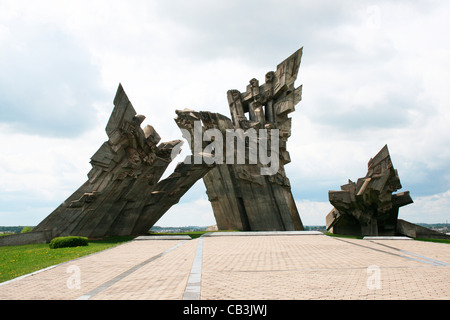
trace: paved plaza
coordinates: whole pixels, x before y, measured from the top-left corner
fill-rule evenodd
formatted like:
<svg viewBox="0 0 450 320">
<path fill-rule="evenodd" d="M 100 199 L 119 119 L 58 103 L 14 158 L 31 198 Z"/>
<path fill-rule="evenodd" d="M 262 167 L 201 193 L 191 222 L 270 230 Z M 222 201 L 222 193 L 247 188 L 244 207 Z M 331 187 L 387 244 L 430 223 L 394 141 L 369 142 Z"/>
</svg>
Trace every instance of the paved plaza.
<svg viewBox="0 0 450 320">
<path fill-rule="evenodd" d="M 253 232 L 249 233 L 211 233 L 196 239 L 181 237 L 142 237 L 107 250 L 61 264 L 0 284 L 0 300 L 132 300 L 148 299 L 153 300 L 330 300 L 397 300 L 401 299 L 440 300 L 450 300 L 450 245 L 404 239 L 353 239 L 332 237 L 316 232 Z"/>
</svg>

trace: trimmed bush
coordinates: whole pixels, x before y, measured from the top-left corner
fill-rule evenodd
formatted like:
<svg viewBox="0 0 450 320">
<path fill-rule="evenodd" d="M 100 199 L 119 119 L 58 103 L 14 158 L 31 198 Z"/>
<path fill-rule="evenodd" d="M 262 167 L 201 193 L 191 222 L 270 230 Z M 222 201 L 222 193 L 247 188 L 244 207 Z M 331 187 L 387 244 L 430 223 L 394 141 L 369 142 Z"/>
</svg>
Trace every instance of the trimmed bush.
<svg viewBox="0 0 450 320">
<path fill-rule="evenodd" d="M 88 238 L 79 236 L 69 236 L 65 237 L 57 237 L 51 240 L 48 246 L 52 249 L 68 247 L 87 246 L 88 246 Z"/>
</svg>

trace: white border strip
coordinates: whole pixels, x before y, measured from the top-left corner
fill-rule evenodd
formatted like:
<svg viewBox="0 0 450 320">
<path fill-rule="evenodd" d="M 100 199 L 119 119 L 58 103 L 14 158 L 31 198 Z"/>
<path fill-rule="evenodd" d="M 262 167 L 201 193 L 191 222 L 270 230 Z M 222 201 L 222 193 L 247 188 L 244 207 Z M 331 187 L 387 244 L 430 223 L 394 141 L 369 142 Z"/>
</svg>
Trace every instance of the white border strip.
<svg viewBox="0 0 450 320">
<path fill-rule="evenodd" d="M 201 288 L 202 263 L 203 253 L 203 238 L 200 236 L 194 259 L 191 269 L 183 297 L 183 300 L 200 300 Z"/>
</svg>

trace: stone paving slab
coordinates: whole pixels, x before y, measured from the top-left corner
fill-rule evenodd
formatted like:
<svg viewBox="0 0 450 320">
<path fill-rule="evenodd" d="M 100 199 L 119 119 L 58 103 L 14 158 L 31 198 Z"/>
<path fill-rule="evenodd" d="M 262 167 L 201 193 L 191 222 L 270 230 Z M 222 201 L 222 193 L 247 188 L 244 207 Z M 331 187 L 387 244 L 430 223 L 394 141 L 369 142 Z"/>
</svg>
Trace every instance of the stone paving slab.
<svg viewBox="0 0 450 320">
<path fill-rule="evenodd" d="M 290 237 L 209 239 L 205 242 L 202 287 L 202 299 L 416 299 L 450 299 L 450 289 L 448 285 L 450 274 L 450 267 L 431 265 L 406 254 L 398 254 L 397 250 L 381 247 L 376 249 L 376 244 L 372 243 L 367 247 L 367 241 L 342 239 L 324 236 Z M 450 246 L 444 244 L 443 246 L 433 246 L 432 251 L 443 251 L 450 254 Z M 414 241 L 419 248 L 428 247 L 429 243 Z M 222 255 L 212 255 L 218 248 L 222 248 Z"/>
<path fill-rule="evenodd" d="M 163 240 L 161 241 L 152 241 L 150 246 L 148 241 L 132 241 L 107 250 L 61 264 L 42 272 L 0 285 L 0 299 L 29 300 L 69 300 L 76 299 L 88 292 L 107 282 L 138 264 L 152 257 L 165 251 L 182 241 Z"/>
<path fill-rule="evenodd" d="M 299 300 L 314 299 L 349 299 L 353 300 L 380 299 L 415 299 L 426 300 L 433 299 L 450 300 L 450 245 L 438 243 L 404 240 L 363 240 L 331 237 L 319 234 L 279 235 L 240 236 L 236 233 L 232 236 L 203 237 L 191 240 L 150 240 L 132 241 L 104 251 L 59 265 L 30 276 L 0 284 L 0 300 L 56 300 L 60 299 L 69 300 L 84 298 L 94 300 L 135 300 L 142 299 L 157 300 L 161 299 L 170 300 L 194 299 L 211 300 L 237 299 L 241 300 L 258 299 L 268 300 L 287 299 Z M 80 282 L 76 282 L 77 270 Z"/>
<path fill-rule="evenodd" d="M 450 264 L 450 252 L 448 244 L 431 242 L 419 241 L 397 241 L 393 242 L 389 241 L 379 241 L 379 240 L 374 242 L 386 246 L 391 246 L 396 248 L 400 250 L 404 250 L 410 252 L 426 257 L 437 260 L 445 262 Z"/>
<path fill-rule="evenodd" d="M 166 255 L 147 264 L 138 270 L 92 298 L 94 300 L 126 300 L 130 299 L 135 300 L 170 300 L 174 299 L 181 300 L 183 296 L 193 261 L 194 255 L 199 239 L 187 241 Z M 154 241 L 147 241 L 147 245 L 152 245 Z M 155 240 L 159 242 L 163 240 Z"/>
</svg>

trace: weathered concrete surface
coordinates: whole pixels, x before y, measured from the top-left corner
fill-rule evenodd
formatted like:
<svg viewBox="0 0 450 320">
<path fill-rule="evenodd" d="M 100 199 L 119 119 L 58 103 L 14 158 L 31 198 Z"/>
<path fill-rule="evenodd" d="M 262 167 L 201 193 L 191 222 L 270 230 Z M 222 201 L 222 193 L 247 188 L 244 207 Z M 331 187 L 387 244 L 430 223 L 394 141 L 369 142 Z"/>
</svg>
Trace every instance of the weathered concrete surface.
<svg viewBox="0 0 450 320">
<path fill-rule="evenodd" d="M 329 200 L 334 207 L 326 217 L 326 226 L 328 231 L 338 234 L 344 234 L 370 236 L 392 236 L 401 235 L 413 238 L 431 238 L 450 239 L 448 235 L 399 219 L 398 214 L 400 207 L 413 203 L 408 191 L 392 194 L 402 187 L 397 173 L 392 164 L 387 145 L 385 145 L 375 157 L 368 162 L 368 171 L 365 177 L 360 179 L 355 183 L 349 180 L 348 184 L 341 186 L 341 191 L 329 191 Z"/>
<path fill-rule="evenodd" d="M 177 111 L 178 115 L 177 122 L 181 128 L 190 131 L 191 138 L 195 134 L 193 121 L 201 119 L 205 129 L 217 129 L 226 137 L 226 131 L 231 129 L 238 133 L 241 129 L 243 138 L 236 135 L 236 141 L 245 141 L 245 162 L 239 162 L 236 148 L 232 156 L 228 150 L 227 157 L 234 158 L 234 162 L 218 164 L 204 176 L 203 180 L 205 184 L 209 200 L 212 206 L 218 229 L 223 230 L 277 230 L 281 231 L 292 230 L 303 230 L 303 225 L 292 195 L 290 183 L 283 166 L 291 161 L 286 145 L 291 132 L 291 119 L 287 115 L 295 110 L 295 106 L 301 99 L 302 87 L 295 88 L 294 85 L 300 65 L 302 54 L 302 48 L 293 54 L 277 66 L 276 72 L 271 71 L 266 74 L 264 83 L 260 85 L 258 80 L 252 78 L 244 93 L 237 90 L 228 90 L 227 95 L 232 120 L 221 115 L 204 112 L 195 112 L 191 110 Z M 277 139 L 279 149 L 270 151 L 278 153 L 278 164 L 274 171 L 269 174 L 262 174 L 261 169 L 270 166 L 262 164 L 260 157 L 254 165 L 250 161 L 257 151 L 245 137 L 251 130 L 258 133 L 258 149 L 263 145 L 269 149 L 273 139 Z M 260 129 L 267 129 L 267 138 L 260 135 Z M 276 132 L 279 136 L 273 136 L 271 132 Z"/>
<path fill-rule="evenodd" d="M 397 231 L 397 221 L 399 208 L 413 202 L 409 194 L 409 191 L 393 194 L 394 192 L 402 187 L 397 173 L 392 164 L 387 145 L 385 145 L 374 158 L 369 160 L 368 167 L 368 172 L 364 178 L 359 178 L 356 183 L 349 180 L 348 184 L 341 186 L 341 191 L 329 191 L 329 201 L 334 207 L 330 213 L 326 216 L 326 225 L 328 231 L 339 234 L 368 235 L 395 235 Z"/>
<path fill-rule="evenodd" d="M 91 158 L 92 169 L 88 174 L 89 180 L 33 230 L 52 230 L 54 235 L 79 235 L 94 238 L 115 235 L 136 235 L 146 233 L 161 216 L 200 178 L 212 167 L 208 166 L 179 164 L 169 178 L 159 181 L 162 175 L 174 157 L 180 150 L 181 140 L 160 143 L 160 137 L 153 127 L 147 125 L 143 130 L 140 126 L 145 117 L 137 114 L 120 84 L 114 102 L 114 109 L 105 130 L 109 138 Z"/>
<path fill-rule="evenodd" d="M 160 180 L 167 167 L 180 150 L 181 140 L 160 143 L 161 138 L 153 127 L 149 125 L 142 129 L 140 125 L 146 117 L 137 114 L 120 84 L 114 99 L 114 108 L 106 127 L 108 139 L 91 158 L 92 168 L 88 174 L 88 180 L 26 236 L 17 236 L 1 241 L 10 245 L 21 244 L 25 241 L 42 242 L 57 236 L 76 235 L 94 238 L 116 235 L 138 235 L 146 233 L 172 205 L 176 204 L 185 192 L 199 179 L 204 178 L 208 196 L 213 208 L 218 227 L 222 229 L 255 230 L 304 230 L 283 166 L 291 161 L 285 146 L 291 130 L 291 120 L 288 116 L 301 99 L 301 87 L 294 88 L 303 50 L 299 50 L 277 66 L 277 70 L 266 74 L 265 83 L 260 86 L 258 80 L 252 78 L 244 93 L 231 89 L 227 94 L 232 119 L 216 113 L 187 110 L 178 111 L 176 121 L 182 131 L 191 133 L 190 141 L 193 154 L 180 163 L 168 178 Z M 278 143 L 277 148 L 269 152 L 275 163 L 249 162 L 250 152 L 256 153 L 247 142 L 245 160 L 241 162 L 237 161 L 239 148 L 228 154 L 224 144 L 223 156 L 235 160 L 230 163 L 221 164 L 216 161 L 217 149 L 209 149 L 200 135 L 200 153 L 195 147 L 196 130 L 202 134 L 213 129 L 225 138 L 228 130 L 273 129 L 265 137 L 257 136 L 258 147 L 272 145 L 273 140 Z M 195 129 L 195 121 L 200 121 L 199 129 Z M 271 174 L 261 174 L 265 170 L 271 170 Z"/>
<path fill-rule="evenodd" d="M 177 140 L 160 143 L 161 138 L 152 126 L 147 125 L 143 130 L 140 126 L 145 117 L 137 114 L 121 85 L 119 85 L 114 101 L 114 108 L 106 127 L 108 139 L 91 158 L 92 168 L 85 183 L 28 234 L 7 237 L 1 242 L 6 245 L 12 245 L 39 241 L 44 242 L 56 236 L 76 235 L 94 238 L 116 235 L 134 235 L 145 234 L 153 225 L 170 207 L 178 202 L 181 197 L 196 181 L 204 176 L 213 166 L 204 163 L 194 164 L 179 163 L 172 175 L 163 180 L 159 180 L 172 160 L 179 153 L 182 140 Z"/>
</svg>

